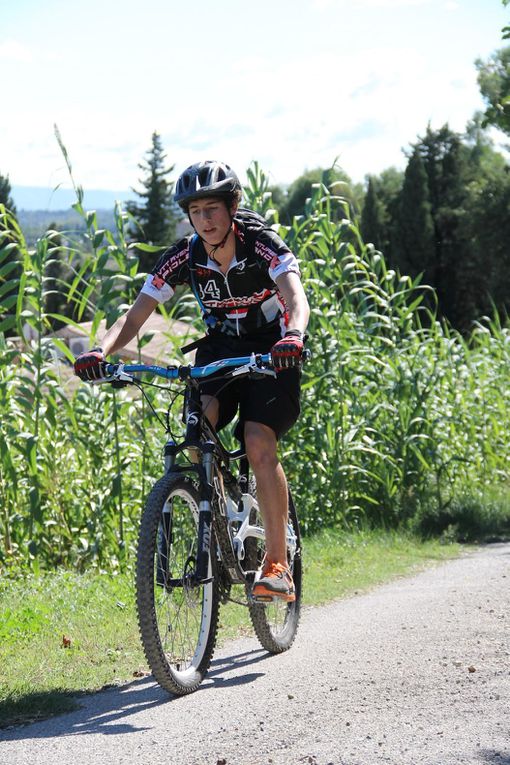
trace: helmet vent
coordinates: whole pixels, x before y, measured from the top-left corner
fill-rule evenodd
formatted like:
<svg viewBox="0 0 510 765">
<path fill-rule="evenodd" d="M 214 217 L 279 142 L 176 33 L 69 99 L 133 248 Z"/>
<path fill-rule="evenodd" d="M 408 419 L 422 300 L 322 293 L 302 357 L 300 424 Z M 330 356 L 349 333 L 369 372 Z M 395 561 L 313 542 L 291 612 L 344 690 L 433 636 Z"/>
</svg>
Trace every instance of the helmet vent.
<svg viewBox="0 0 510 765">
<path fill-rule="evenodd" d="M 224 163 L 209 160 L 204 162 L 197 163 L 187 168 L 178 179 L 175 192 L 175 200 L 183 209 L 187 209 L 187 207 L 192 200 L 203 198 L 207 196 L 226 196 L 230 198 L 233 193 L 242 191 L 241 183 L 234 171 Z"/>
</svg>

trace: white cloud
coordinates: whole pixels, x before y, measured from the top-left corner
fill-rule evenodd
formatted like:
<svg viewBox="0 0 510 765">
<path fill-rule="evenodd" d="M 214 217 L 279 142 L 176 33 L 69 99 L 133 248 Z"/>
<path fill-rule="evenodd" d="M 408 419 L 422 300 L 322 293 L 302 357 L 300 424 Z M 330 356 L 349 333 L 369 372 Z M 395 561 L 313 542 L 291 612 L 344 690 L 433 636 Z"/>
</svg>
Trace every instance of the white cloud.
<svg viewBox="0 0 510 765">
<path fill-rule="evenodd" d="M 32 53 L 29 47 L 15 40 L 7 40 L 0 43 L 0 59 L 10 61 L 28 63 L 32 61 Z"/>
<path fill-rule="evenodd" d="M 215 90 L 205 90 L 199 99 L 186 100 L 186 82 L 174 86 L 173 103 L 186 103 L 185 111 L 178 113 L 163 100 L 147 111 L 134 109 L 127 114 L 104 101 L 91 109 L 90 104 L 74 105 L 71 112 L 65 103 L 40 106 L 36 114 L 25 106 L 11 127 L 8 122 L 0 127 L 0 167 L 16 184 L 69 186 L 67 170 L 53 133 L 53 122 L 57 123 L 68 151 L 76 181 L 86 188 L 126 189 L 137 184 L 140 172 L 137 166 L 150 145 L 150 137 L 155 128 L 161 133 L 169 163 L 176 163 L 176 173 L 199 158 L 218 158 L 229 162 L 242 174 L 252 160 L 257 159 L 275 183 L 289 183 L 307 168 L 330 165 L 339 155 L 339 163 L 354 180 L 361 180 L 366 173 L 377 173 L 391 165 L 404 166 L 403 149 L 425 132 L 429 120 L 434 128 L 448 121 L 452 129 L 462 131 L 480 100 L 473 67 L 451 66 L 446 77 L 441 69 L 431 70 L 429 61 L 412 48 L 378 48 L 357 51 L 354 55 L 338 53 L 308 54 L 276 64 L 252 58 L 238 61 L 230 76 L 230 93 L 243 93 L 248 72 L 257 71 L 258 77 L 250 79 L 250 98 L 236 98 L 235 109 L 225 109 L 225 99 Z M 2 158 L 2 147 L 11 147 L 11 153 Z M 16 172 L 7 164 L 16 155 Z"/>
<path fill-rule="evenodd" d="M 425 5 L 434 3 L 436 0 L 312 0 L 312 6 L 321 10 L 342 7 L 344 6 L 352 8 L 353 4 L 359 8 L 384 8 L 391 10 L 400 8 Z"/>
<path fill-rule="evenodd" d="M 76 181 L 86 188 L 126 189 L 137 183 L 140 172 L 137 166 L 150 145 L 152 130 L 161 132 L 169 163 L 176 163 L 176 173 L 198 158 L 218 157 L 229 162 L 242 174 L 252 159 L 257 159 L 275 183 L 291 182 L 306 168 L 330 165 L 338 155 L 340 164 L 356 181 L 393 164 L 404 166 L 402 150 L 424 133 L 429 120 L 434 128 L 448 122 L 454 130 L 463 131 L 467 120 L 482 106 L 473 62 L 480 48 L 461 49 L 457 21 L 457 0 L 301 0 L 309 12 L 312 5 L 332 11 L 310 13 L 310 34 L 304 41 L 298 36 L 292 45 L 247 45 L 245 57 L 237 50 L 229 67 L 221 57 L 186 59 L 185 75 L 176 64 L 182 58 L 169 59 L 167 48 L 153 48 L 150 59 L 162 77 L 147 80 L 143 61 L 143 46 L 126 62 L 113 44 L 99 56 L 49 44 L 48 37 L 35 38 L 30 49 L 14 38 L 0 42 L 0 59 L 38 62 L 38 66 L 13 65 L 3 89 L 11 118 L 0 121 L 0 172 L 9 173 L 12 183 L 24 185 L 70 185 L 65 164 L 53 134 L 53 122 L 58 123 L 72 163 Z M 442 19 L 456 24 L 451 46 L 428 30 L 423 44 L 415 34 L 420 22 L 436 18 L 432 11 L 442 11 Z M 45 66 L 56 50 L 65 60 L 65 66 Z M 366 29 L 366 19 L 379 18 L 377 29 Z M 144 109 L 134 105 L 139 92 L 144 93 Z M 367 7 L 382 9 L 381 13 L 365 14 Z M 423 6 L 423 15 L 410 6 Z M 408 14 L 397 10 L 409 5 Z M 165 59 L 155 60 L 161 50 Z M 337 37 L 328 34 L 338 29 Z"/>
</svg>

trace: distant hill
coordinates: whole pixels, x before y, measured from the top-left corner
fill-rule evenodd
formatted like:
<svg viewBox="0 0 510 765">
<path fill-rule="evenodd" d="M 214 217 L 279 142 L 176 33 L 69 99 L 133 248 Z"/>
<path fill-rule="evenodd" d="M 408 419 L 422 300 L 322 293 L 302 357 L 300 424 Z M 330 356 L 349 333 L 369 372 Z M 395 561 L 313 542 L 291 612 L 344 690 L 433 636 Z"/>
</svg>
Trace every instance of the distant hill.
<svg viewBox="0 0 510 765">
<path fill-rule="evenodd" d="M 33 246 L 36 240 L 40 237 L 51 227 L 56 227 L 59 231 L 76 233 L 86 229 L 85 221 L 78 213 L 70 208 L 59 210 L 34 210 L 18 208 L 17 217 L 28 245 Z M 113 207 L 106 209 L 95 208 L 99 227 L 115 232 L 115 224 Z M 177 222 L 176 239 L 187 235 L 192 231 L 187 217 Z"/>
<path fill-rule="evenodd" d="M 23 210 L 62 211 L 70 208 L 76 201 L 76 196 L 73 189 L 59 187 L 55 189 L 48 187 L 17 186 L 13 185 L 11 189 L 11 195 L 18 211 Z M 120 191 L 84 189 L 84 202 L 86 209 L 113 209 L 116 200 L 123 202 L 136 199 L 135 194 L 131 191 Z"/>
<path fill-rule="evenodd" d="M 17 217 L 28 245 L 33 246 L 37 238 L 41 237 L 50 227 L 56 227 L 58 231 L 71 232 L 85 231 L 86 227 L 84 220 L 71 208 L 59 210 L 30 210 L 18 208 Z M 99 228 L 115 230 L 113 209 L 96 209 Z"/>
</svg>

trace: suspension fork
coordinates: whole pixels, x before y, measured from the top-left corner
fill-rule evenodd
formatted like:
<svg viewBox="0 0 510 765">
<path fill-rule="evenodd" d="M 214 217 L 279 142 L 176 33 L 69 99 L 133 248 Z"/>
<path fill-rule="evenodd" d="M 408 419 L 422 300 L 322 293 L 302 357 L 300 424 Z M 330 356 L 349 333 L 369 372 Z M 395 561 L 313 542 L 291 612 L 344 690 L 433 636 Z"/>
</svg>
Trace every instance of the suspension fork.
<svg viewBox="0 0 510 765">
<path fill-rule="evenodd" d="M 214 489 L 213 482 L 214 443 L 206 442 L 201 446 L 202 456 L 203 479 L 201 485 L 198 524 L 198 549 L 197 554 L 196 577 L 198 582 L 210 581 L 209 566 L 209 558 L 211 553 L 212 543 L 212 497 Z"/>
</svg>

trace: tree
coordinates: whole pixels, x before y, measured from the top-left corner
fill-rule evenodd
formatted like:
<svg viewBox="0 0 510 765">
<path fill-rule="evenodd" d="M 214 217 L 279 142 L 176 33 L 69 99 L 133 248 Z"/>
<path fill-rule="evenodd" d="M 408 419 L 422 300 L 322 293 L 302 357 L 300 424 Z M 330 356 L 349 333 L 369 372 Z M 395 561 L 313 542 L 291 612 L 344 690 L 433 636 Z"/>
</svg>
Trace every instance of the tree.
<svg viewBox="0 0 510 765">
<path fill-rule="evenodd" d="M 427 174 L 419 149 L 415 148 L 410 157 L 406 168 L 395 221 L 396 229 L 392 251 L 394 261 L 401 272 L 415 277 L 423 272 L 424 282 L 430 284 L 436 282 L 436 257 L 434 223 L 432 215 Z"/>
<path fill-rule="evenodd" d="M 367 242 L 372 242 L 379 250 L 383 252 L 388 262 L 393 264 L 392 240 L 394 239 L 393 230 L 399 196 L 402 188 L 404 173 L 396 168 L 390 167 L 385 170 L 378 176 L 369 176 L 367 190 L 363 203 L 361 219 L 361 228 L 363 239 Z"/>
<path fill-rule="evenodd" d="M 376 248 L 383 251 L 386 237 L 386 213 L 384 205 L 378 194 L 377 187 L 377 179 L 369 175 L 367 188 L 361 218 L 361 231 L 364 241 L 373 243 Z"/>
<path fill-rule="evenodd" d="M 485 287 L 480 313 L 492 313 L 493 305 L 502 314 L 510 314 L 510 174 L 506 172 L 490 177 L 487 182 L 476 189 L 469 215 L 469 225 L 477 261 L 481 266 L 477 275 L 477 284 Z"/>
<path fill-rule="evenodd" d="M 487 104 L 485 115 L 485 125 L 493 125 L 510 135 L 510 48 L 505 48 L 494 53 L 487 62 L 479 59 L 475 62 L 478 72 L 478 82 L 482 94 Z M 510 25 L 506 25 L 502 30 L 502 39 L 506 40 L 510 39 Z M 510 5 L 510 0 L 502 0 L 502 4 L 506 6 Z"/>
<path fill-rule="evenodd" d="M 478 70 L 478 82 L 481 93 L 487 105 L 485 113 L 485 124 L 493 125 L 510 136 L 510 46 L 495 52 L 486 62 L 479 59 L 475 62 Z"/>
<path fill-rule="evenodd" d="M 156 131 L 152 135 L 151 147 L 146 154 L 146 160 L 137 166 L 145 173 L 143 178 L 139 180 L 144 190 L 140 191 L 132 189 L 143 201 L 139 203 L 134 202 L 128 203 L 127 208 L 137 222 L 138 226 L 130 231 L 130 235 L 133 241 L 154 245 L 165 245 L 170 243 L 175 237 L 176 220 L 177 216 L 172 196 L 174 183 L 166 178 L 174 169 L 174 165 L 165 168 L 165 156 L 160 135 Z M 154 264 L 155 255 L 138 250 L 141 271 L 150 271 Z"/>
<path fill-rule="evenodd" d="M 440 204 L 435 213 L 436 248 L 437 254 L 437 281 L 438 298 L 442 305 L 442 313 L 459 329 L 468 330 L 473 320 L 479 316 L 480 278 L 482 276 L 481 263 L 477 263 L 476 257 L 468 231 L 468 212 L 470 205 L 470 184 L 474 174 L 473 158 L 468 149 L 456 134 L 451 134 L 441 165 L 440 176 Z"/>
<path fill-rule="evenodd" d="M 361 185 L 353 185 L 350 177 L 338 167 L 334 166 L 327 169 L 317 168 L 307 171 L 297 178 L 289 187 L 286 201 L 280 209 L 281 222 L 290 226 L 294 217 L 305 213 L 306 200 L 312 196 L 312 186 L 322 182 L 333 194 L 344 197 L 349 205 L 352 217 L 357 217 L 361 206 L 360 202 L 363 192 Z"/>
<path fill-rule="evenodd" d="M 436 290 L 439 313 L 460 330 L 469 330 L 472 321 L 491 310 L 491 300 L 496 301 L 499 309 L 508 310 L 510 289 L 510 239 L 508 227 L 508 206 L 510 199 L 510 174 L 504 157 L 495 150 L 479 115 L 475 115 L 463 136 L 450 130 L 447 125 L 435 131 L 428 126 L 426 133 L 411 148 L 403 184 L 395 176 L 382 182 L 383 175 L 370 181 L 362 217 L 362 231 L 365 239 L 372 239 L 385 255 L 390 266 L 414 277 L 421 273 L 424 282 Z"/>
<path fill-rule="evenodd" d="M 11 196 L 11 186 L 9 180 L 9 176 L 4 176 L 0 173 L 0 204 L 2 204 L 14 215 L 16 215 L 16 209 L 14 201 Z"/>
<path fill-rule="evenodd" d="M 481 127 L 481 116 L 476 114 L 473 122 L 468 125 L 467 136 L 474 160 L 479 170 L 474 180 L 470 184 L 469 206 L 467 212 L 468 236 L 472 242 L 479 271 L 476 275 L 476 281 L 479 291 L 483 291 L 480 303 L 480 313 L 491 313 L 494 304 L 500 313 L 510 313 L 510 175 L 508 165 L 503 156 L 495 150 L 491 141 Z"/>
</svg>

